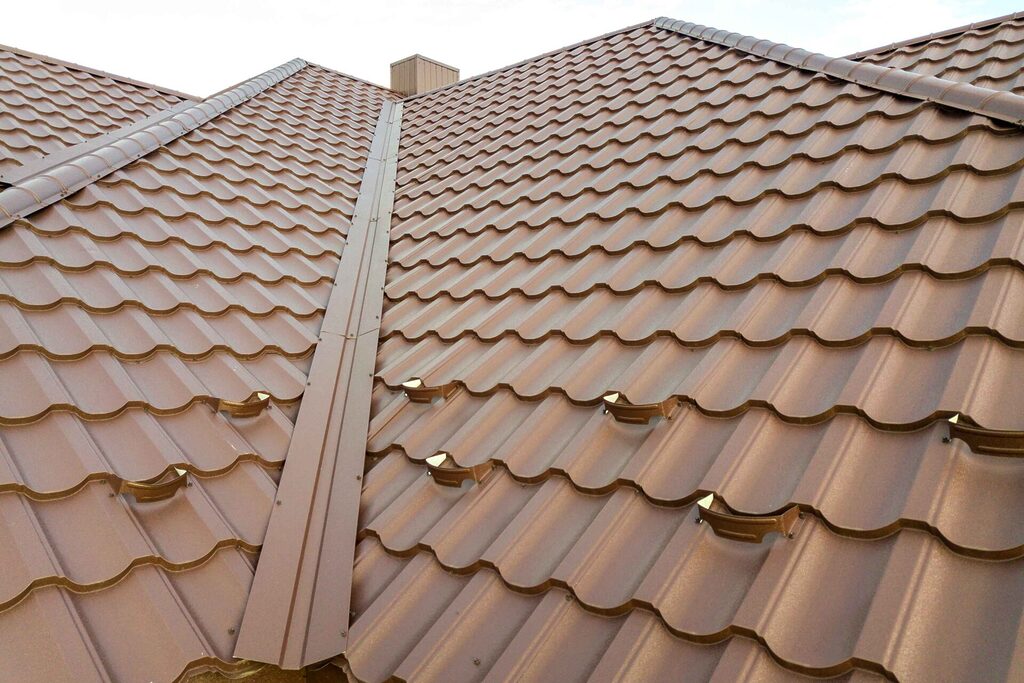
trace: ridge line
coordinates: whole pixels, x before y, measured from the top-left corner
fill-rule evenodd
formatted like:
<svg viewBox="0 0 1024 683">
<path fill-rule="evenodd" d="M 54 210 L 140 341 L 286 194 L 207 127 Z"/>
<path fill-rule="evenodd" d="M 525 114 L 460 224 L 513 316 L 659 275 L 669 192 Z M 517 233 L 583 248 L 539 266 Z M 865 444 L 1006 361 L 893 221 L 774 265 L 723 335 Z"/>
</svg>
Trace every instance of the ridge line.
<svg viewBox="0 0 1024 683">
<path fill-rule="evenodd" d="M 105 144 L 95 148 L 88 141 L 70 149 L 82 150 L 79 154 L 56 166 L 24 178 L 0 192 L 0 230 L 17 219 L 23 218 L 58 201 L 142 157 L 196 129 L 218 116 L 279 83 L 308 65 L 304 60 L 296 59 L 257 76 L 226 92 L 175 112 L 176 106 L 166 110 L 158 120 L 135 131 L 132 124 L 114 132 Z"/>
<path fill-rule="evenodd" d="M 815 72 L 894 95 L 908 97 L 980 115 L 1019 126 L 1024 126 L 1024 96 L 893 68 L 855 61 L 845 58 L 836 58 L 783 44 L 693 23 L 660 17 L 653 22 L 656 27 L 674 31 L 692 39 L 713 43 L 803 70 Z"/>
<path fill-rule="evenodd" d="M 906 47 L 914 46 L 922 43 L 954 36 L 964 34 L 970 31 L 986 29 L 1024 17 L 1024 10 L 963 25 L 882 45 L 848 54 L 845 58 L 851 60 L 858 60 L 869 56 L 880 55 Z"/>
</svg>

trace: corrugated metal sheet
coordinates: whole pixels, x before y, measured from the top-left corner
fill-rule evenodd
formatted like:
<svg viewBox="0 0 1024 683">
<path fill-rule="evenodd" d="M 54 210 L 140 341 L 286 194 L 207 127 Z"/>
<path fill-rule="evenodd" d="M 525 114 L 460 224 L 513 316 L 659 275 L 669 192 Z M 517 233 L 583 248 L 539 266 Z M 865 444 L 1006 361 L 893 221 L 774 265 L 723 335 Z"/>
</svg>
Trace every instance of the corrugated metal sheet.
<svg viewBox="0 0 1024 683">
<path fill-rule="evenodd" d="M 150 86 L 0 45 L 0 174 L 12 171 L 48 154 L 113 131 L 154 114 L 186 99 L 181 93 L 160 90 Z"/>
<path fill-rule="evenodd" d="M 1022 429 L 1024 362 L 1021 335 L 1024 135 L 998 122 L 761 58 L 742 46 L 773 55 L 774 46 L 707 30 L 703 41 L 651 26 L 623 32 L 412 99 L 406 104 L 388 279 L 353 591 L 354 618 L 346 664 L 359 680 L 578 680 L 623 677 L 650 680 L 783 680 L 801 674 L 910 680 L 1012 680 L 1021 677 L 1024 580 L 1019 461 L 980 455 L 947 435 L 946 419 L 955 415 L 989 429 Z M 749 544 L 715 535 L 696 503 L 711 492 L 716 510 L 746 517 L 776 514 L 797 504 L 802 515 L 792 535 Z M 639 403 L 669 401 L 668 418 L 626 425 L 604 410 L 609 391 Z M 481 482 L 442 487 L 430 474 L 452 466 L 479 473 L 493 467 Z M 433 403 L 409 402 L 401 384 L 413 377 L 450 395 Z"/>
<path fill-rule="evenodd" d="M 855 54 L 851 59 L 974 84 L 980 86 L 1022 94 L 1024 90 L 1024 71 L 1020 68 L 1024 57 L 1024 14 L 1019 12 L 995 19 L 976 23 L 947 31 Z"/>
<path fill-rule="evenodd" d="M 169 680 L 206 667 L 235 672 L 253 668 L 232 653 L 308 369 L 350 221 L 376 118 L 386 91 L 315 66 L 311 66 L 154 152 L 53 205 L 0 230 L 0 517 L 4 521 L 0 585 L 0 668 L 17 680 Z M 145 503 L 115 492 L 121 481 L 161 482 L 183 470 L 189 485 L 164 500 Z M 259 391 L 270 394 L 270 407 L 252 418 L 212 409 L 220 398 L 240 401 Z"/>
</svg>

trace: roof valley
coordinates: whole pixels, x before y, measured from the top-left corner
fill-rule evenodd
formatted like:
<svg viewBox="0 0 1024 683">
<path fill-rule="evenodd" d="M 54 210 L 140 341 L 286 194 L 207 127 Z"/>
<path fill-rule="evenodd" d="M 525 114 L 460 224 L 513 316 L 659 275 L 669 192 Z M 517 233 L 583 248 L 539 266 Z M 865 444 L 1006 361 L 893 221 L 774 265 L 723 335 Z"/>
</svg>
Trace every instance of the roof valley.
<svg viewBox="0 0 1024 683">
<path fill-rule="evenodd" d="M 358 514 L 379 329 L 381 322 L 403 103 L 383 102 L 359 192 L 350 231 L 327 308 L 279 488 L 235 650 L 236 657 L 277 664 L 285 668 L 300 668 L 341 654 L 346 648 Z"/>
</svg>

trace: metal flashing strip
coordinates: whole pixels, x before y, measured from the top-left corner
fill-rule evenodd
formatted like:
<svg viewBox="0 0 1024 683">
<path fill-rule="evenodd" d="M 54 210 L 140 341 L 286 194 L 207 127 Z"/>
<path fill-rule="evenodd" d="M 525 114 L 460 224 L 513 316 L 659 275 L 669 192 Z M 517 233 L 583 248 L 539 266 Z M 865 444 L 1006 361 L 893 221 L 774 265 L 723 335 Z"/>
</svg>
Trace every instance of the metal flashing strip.
<svg viewBox="0 0 1024 683">
<path fill-rule="evenodd" d="M 76 146 L 70 149 L 78 150 L 77 156 L 37 174 L 23 178 L 0 192 L 0 229 L 57 201 L 188 133 L 214 118 L 277 84 L 306 66 L 305 60 L 295 59 L 281 66 L 266 72 L 233 89 L 197 104 L 193 103 L 184 109 L 138 129 L 132 124 L 112 134 L 105 143 L 98 147 L 81 150 Z"/>
<path fill-rule="evenodd" d="M 350 599 L 360 497 L 388 254 L 400 132 L 402 104 L 385 101 L 379 117 L 358 196 L 349 237 L 344 248 L 292 438 L 234 653 L 237 658 L 272 663 L 284 669 L 296 669 L 332 658 L 347 650 Z"/>
<path fill-rule="evenodd" d="M 195 105 L 195 101 L 185 101 L 119 129 L 90 139 L 54 152 L 20 167 L 11 169 L 4 173 L 0 173 L 0 182 L 9 185 L 16 185 L 31 177 L 43 174 L 65 163 L 88 154 L 104 146 L 138 131 L 161 122 Z"/>
<path fill-rule="evenodd" d="M 691 38 L 735 49 L 796 68 L 816 72 L 892 94 L 914 98 L 1017 125 L 1024 125 L 1024 97 L 1005 91 L 999 91 L 913 72 L 840 58 L 835 58 L 779 43 L 692 23 L 662 17 L 655 20 L 655 26 L 677 32 Z"/>
</svg>

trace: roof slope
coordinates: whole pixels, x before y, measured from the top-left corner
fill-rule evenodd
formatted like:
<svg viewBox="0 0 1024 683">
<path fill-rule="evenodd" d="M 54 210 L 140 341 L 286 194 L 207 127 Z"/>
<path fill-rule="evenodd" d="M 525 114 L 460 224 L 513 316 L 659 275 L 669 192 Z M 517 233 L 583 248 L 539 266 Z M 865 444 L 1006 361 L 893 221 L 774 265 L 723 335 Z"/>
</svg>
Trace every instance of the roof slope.
<svg viewBox="0 0 1024 683">
<path fill-rule="evenodd" d="M 1024 94 L 1024 13 L 1013 14 L 857 53 L 849 57 L 863 62 L 913 71 L 917 73 L 970 83 L 984 87 Z"/>
<path fill-rule="evenodd" d="M 408 100 L 405 104 L 384 315 L 353 591 L 353 621 L 346 664 L 359 680 L 494 680 L 672 679 L 687 670 L 698 680 L 775 680 L 803 674 L 935 680 L 999 680 L 1020 678 L 1024 594 L 1023 471 L 1015 462 L 974 454 L 960 439 L 945 444 L 945 419 L 955 414 L 986 428 L 1021 429 L 1024 400 L 1023 137 L 1019 128 L 751 54 L 792 54 L 780 47 L 707 31 L 705 41 L 649 24 Z M 749 544 L 718 536 L 701 517 L 779 514 L 797 504 L 802 515 L 794 534 Z M 671 414 L 647 425 L 618 422 L 610 392 Z M 413 378 L 450 396 L 434 403 L 410 402 L 402 383 Z M 441 475 L 483 480 L 454 488 L 437 484 Z M 695 503 L 714 492 L 710 514 Z"/>
<path fill-rule="evenodd" d="M 116 130 L 188 99 L 183 94 L 167 90 L 0 45 L 0 175 L 11 172 L 46 155 L 84 141 Z"/>
<path fill-rule="evenodd" d="M 350 222 L 376 118 L 386 91 L 312 65 L 261 92 L 243 87 L 230 95 L 235 106 L 206 124 L 58 202 L 0 230 L 0 387 L 0 544 L 0 668 L 21 680 L 169 680 L 205 666 L 234 671 L 252 666 L 231 656 L 306 376 Z M 189 485 L 165 500 L 140 503 L 127 493 L 115 495 L 122 482 L 181 482 L 180 469 Z M 271 404 L 253 417 L 234 416 L 229 401 L 243 401 L 268 392 Z"/>
</svg>

